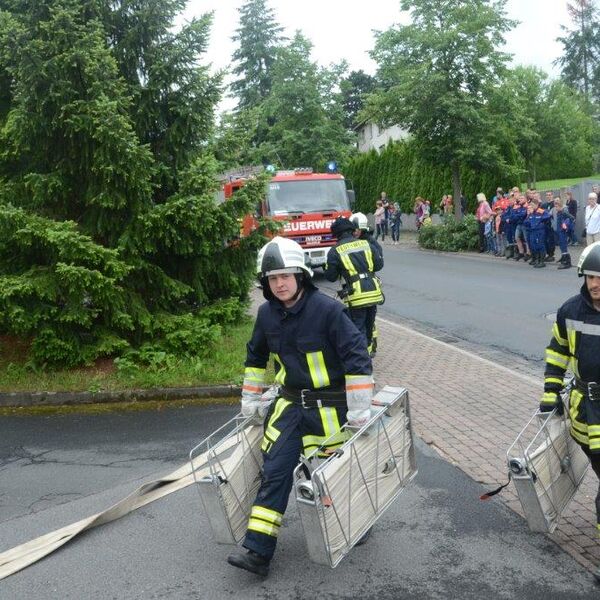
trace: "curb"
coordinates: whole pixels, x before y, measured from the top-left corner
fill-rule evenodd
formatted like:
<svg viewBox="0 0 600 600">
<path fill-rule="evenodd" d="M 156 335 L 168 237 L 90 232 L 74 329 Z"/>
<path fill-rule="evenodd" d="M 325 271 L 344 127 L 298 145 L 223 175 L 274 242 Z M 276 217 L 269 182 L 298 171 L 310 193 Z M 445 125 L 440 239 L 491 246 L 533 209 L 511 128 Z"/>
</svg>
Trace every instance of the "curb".
<svg viewBox="0 0 600 600">
<path fill-rule="evenodd" d="M 12 408 L 36 406 L 49 406 L 121 402 L 125 401 L 172 400 L 195 398 L 227 398 L 241 395 L 241 387 L 232 385 L 173 388 L 159 388 L 96 392 L 0 392 L 0 407 Z"/>
</svg>

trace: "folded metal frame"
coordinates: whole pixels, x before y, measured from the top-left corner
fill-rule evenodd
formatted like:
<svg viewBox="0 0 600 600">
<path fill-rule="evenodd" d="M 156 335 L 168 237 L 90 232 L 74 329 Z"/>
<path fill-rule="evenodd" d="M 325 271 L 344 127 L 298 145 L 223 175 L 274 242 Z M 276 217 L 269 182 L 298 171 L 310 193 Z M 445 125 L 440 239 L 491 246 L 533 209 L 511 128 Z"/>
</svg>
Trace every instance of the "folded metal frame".
<svg viewBox="0 0 600 600">
<path fill-rule="evenodd" d="M 569 433 L 569 424 L 566 415 L 560 415 L 556 410 L 543 413 L 537 411 L 519 434 L 507 452 L 507 462 L 510 476 L 514 483 L 526 520 L 531 531 L 551 533 L 555 529 L 562 514 L 582 482 L 589 464 L 588 458 Z"/>
<path fill-rule="evenodd" d="M 346 425 L 341 429 L 348 434 L 348 440 L 327 458 L 322 458 L 319 448 L 303 460 L 294 473 L 296 500 L 311 561 L 334 568 L 349 552 L 390 506 L 417 472 L 407 389 L 387 385 L 374 397 L 372 416 L 366 425 L 355 431 Z M 329 445 L 327 439 L 322 447 Z"/>
</svg>

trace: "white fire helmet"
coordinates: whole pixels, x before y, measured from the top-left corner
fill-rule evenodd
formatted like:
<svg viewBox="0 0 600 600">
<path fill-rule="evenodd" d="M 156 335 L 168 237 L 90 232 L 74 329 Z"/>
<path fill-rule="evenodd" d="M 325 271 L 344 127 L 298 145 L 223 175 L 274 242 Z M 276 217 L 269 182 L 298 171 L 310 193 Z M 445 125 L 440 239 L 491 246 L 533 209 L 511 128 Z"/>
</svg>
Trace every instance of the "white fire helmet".
<svg viewBox="0 0 600 600">
<path fill-rule="evenodd" d="M 362 231 L 368 231 L 368 221 L 366 215 L 361 212 L 357 212 L 350 217 L 350 221 L 354 223 L 357 228 Z"/>
<path fill-rule="evenodd" d="M 578 262 L 577 271 L 579 276 L 588 275 L 600 276 L 600 242 L 594 242 L 586 247 L 582 252 Z"/>
<path fill-rule="evenodd" d="M 278 236 L 272 239 L 260 249 L 257 259 L 256 273 L 259 279 L 273 275 L 288 273 L 304 273 L 311 279 L 313 275 L 312 270 L 306 265 L 304 252 L 302 248 L 296 241 Z"/>
</svg>

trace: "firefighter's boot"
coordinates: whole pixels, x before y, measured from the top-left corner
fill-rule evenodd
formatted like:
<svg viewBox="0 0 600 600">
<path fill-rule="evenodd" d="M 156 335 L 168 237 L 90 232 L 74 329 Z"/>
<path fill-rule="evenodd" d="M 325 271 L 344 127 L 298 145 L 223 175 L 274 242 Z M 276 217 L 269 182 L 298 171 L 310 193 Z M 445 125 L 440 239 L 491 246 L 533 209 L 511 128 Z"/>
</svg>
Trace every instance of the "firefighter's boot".
<svg viewBox="0 0 600 600">
<path fill-rule="evenodd" d="M 228 563 L 234 566 L 248 571 L 264 577 L 268 576 L 269 570 L 270 560 L 250 550 L 245 551 L 241 550 L 237 550 L 229 555 L 227 559 Z"/>
<path fill-rule="evenodd" d="M 566 269 L 571 267 L 572 266 L 570 254 L 568 253 L 564 254 L 561 258 L 561 264 L 559 264 L 558 269 Z"/>
<path fill-rule="evenodd" d="M 537 260 L 535 264 L 534 263 L 534 268 L 542 268 L 546 267 L 546 263 L 544 261 L 544 253 L 542 252 L 538 252 L 537 255 Z"/>
</svg>

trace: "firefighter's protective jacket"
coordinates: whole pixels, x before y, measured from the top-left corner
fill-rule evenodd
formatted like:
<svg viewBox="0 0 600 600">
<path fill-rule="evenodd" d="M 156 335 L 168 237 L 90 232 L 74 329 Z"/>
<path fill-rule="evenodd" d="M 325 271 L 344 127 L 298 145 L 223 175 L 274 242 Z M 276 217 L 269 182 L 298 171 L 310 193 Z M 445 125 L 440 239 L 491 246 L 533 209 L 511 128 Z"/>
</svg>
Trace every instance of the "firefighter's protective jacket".
<svg viewBox="0 0 600 600">
<path fill-rule="evenodd" d="M 270 354 L 274 356 L 277 383 L 293 389 L 346 388 L 348 399 L 352 388 L 368 384 L 372 387 L 372 365 L 363 337 L 352 322 L 342 304 L 313 288 L 306 288 L 302 296 L 294 306 L 286 308 L 276 298 L 264 303 L 259 309 L 252 336 L 247 345 L 247 354 L 244 387 L 262 389 L 264 374 Z"/>
<path fill-rule="evenodd" d="M 345 232 L 328 254 L 325 275 L 329 281 L 336 281 L 340 276 L 344 279 L 348 292 L 347 301 L 350 308 L 358 308 L 376 305 L 384 302 L 379 280 L 375 277 L 375 273 L 383 268 L 383 256 L 376 246 L 365 239 L 357 239 L 349 232 Z"/>
<path fill-rule="evenodd" d="M 579 294 L 569 299 L 559 308 L 552 332 L 552 339 L 546 349 L 546 359 L 544 390 L 541 407 L 554 405 L 563 386 L 563 379 L 566 371 L 569 367 L 579 382 L 600 382 L 600 312 L 594 308 L 587 288 L 584 283 Z M 579 443 L 595 453 L 600 451 L 600 402 L 590 400 L 587 394 L 583 392 L 581 385 L 571 390 L 569 405 L 571 424 L 571 434 Z"/>
</svg>

